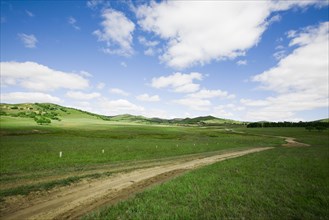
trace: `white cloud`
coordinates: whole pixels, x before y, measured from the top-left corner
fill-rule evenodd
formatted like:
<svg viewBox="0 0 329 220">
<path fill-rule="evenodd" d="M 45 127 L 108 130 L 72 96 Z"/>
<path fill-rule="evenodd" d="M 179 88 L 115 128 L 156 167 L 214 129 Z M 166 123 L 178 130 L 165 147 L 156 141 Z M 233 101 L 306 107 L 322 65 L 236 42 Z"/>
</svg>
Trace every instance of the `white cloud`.
<svg viewBox="0 0 329 220">
<path fill-rule="evenodd" d="M 294 7 L 304 7 L 313 4 L 319 7 L 321 7 L 327 5 L 328 5 L 328 1 L 316 0 L 306 0 L 302 1 L 298 0 L 280 1 L 273 0 L 271 3 L 271 10 L 274 11 L 280 11 L 287 10 Z"/>
<path fill-rule="evenodd" d="M 151 32 L 163 39 L 167 41 L 166 49 L 161 57 L 161 61 L 172 67 L 180 69 L 199 64 L 203 65 L 213 60 L 232 59 L 239 56 L 244 55 L 246 51 L 257 44 L 269 24 L 280 19 L 279 15 L 269 18 L 272 12 L 286 10 L 292 7 L 305 7 L 308 5 L 321 2 L 320 0 L 306 1 L 278 1 L 274 0 L 272 1 L 170 1 L 152 2 L 148 4 L 141 5 L 136 10 L 138 21 L 143 30 Z"/>
<path fill-rule="evenodd" d="M 231 112 L 230 112 L 219 106 L 220 107 L 215 107 L 213 112 L 212 115 L 219 118 L 225 118 L 232 117 L 234 114 Z"/>
<path fill-rule="evenodd" d="M 114 100 L 106 100 L 106 99 L 101 101 L 100 105 L 104 110 L 105 108 L 106 113 L 110 115 L 115 114 L 127 114 L 125 113 L 134 114 L 140 114 L 140 112 L 144 111 L 144 108 L 140 106 L 136 105 L 132 103 L 127 100 L 122 99 Z"/>
<path fill-rule="evenodd" d="M 329 89 L 328 80 L 329 82 L 328 69 L 329 51 L 328 47 L 329 29 L 329 22 L 325 22 L 315 27 L 308 27 L 299 32 L 295 32 L 289 45 L 292 46 L 298 46 L 292 53 L 280 60 L 276 66 L 252 78 L 253 81 L 262 83 L 262 89 L 270 90 L 276 92 L 276 96 L 269 97 L 263 100 L 252 100 L 242 99 L 241 103 L 247 106 L 254 107 L 258 106 L 262 108 L 248 111 L 248 117 L 258 120 L 288 120 L 293 117 L 295 112 L 328 107 L 329 94 L 328 93 Z"/>
<path fill-rule="evenodd" d="M 156 102 L 160 101 L 160 97 L 158 95 L 154 95 L 152 96 L 148 94 L 145 93 L 145 94 L 140 95 L 136 97 L 138 100 L 148 102 Z"/>
<path fill-rule="evenodd" d="M 117 88 L 113 88 L 109 90 L 110 93 L 124 96 L 128 96 L 131 95 L 127 92 L 123 90 Z"/>
<path fill-rule="evenodd" d="M 78 91 L 68 91 L 66 94 L 66 96 L 72 99 L 81 100 L 91 100 L 97 98 L 102 96 L 100 94 L 95 92 L 91 93 L 86 93 Z"/>
<path fill-rule="evenodd" d="M 188 93 L 195 92 L 199 90 L 200 85 L 198 84 L 193 83 L 193 80 L 202 80 L 203 78 L 202 74 L 201 74 L 197 72 L 192 72 L 189 74 L 183 74 L 178 72 L 176 73 L 171 74 L 173 75 L 166 76 L 162 76 L 157 78 L 153 78 L 151 84 L 152 87 L 157 88 L 162 88 L 171 87 L 174 92 L 183 93 Z"/>
<path fill-rule="evenodd" d="M 34 17 L 35 15 L 31 12 L 27 10 L 25 10 L 26 14 L 30 17 Z"/>
<path fill-rule="evenodd" d="M 72 16 L 68 18 L 68 22 L 74 29 L 79 30 L 80 30 L 80 27 L 76 25 L 77 21 L 74 17 L 72 17 Z"/>
<path fill-rule="evenodd" d="M 266 106 L 270 104 L 270 102 L 266 100 L 259 100 L 245 99 L 241 99 L 240 101 L 243 105 L 255 107 L 259 107 Z"/>
<path fill-rule="evenodd" d="M 125 16 L 122 12 L 111 9 L 106 9 L 101 13 L 104 20 L 100 25 L 104 28 L 101 30 L 97 30 L 92 33 L 97 36 L 99 41 L 103 41 L 106 42 L 107 47 L 103 49 L 103 52 L 111 54 L 116 54 L 121 55 L 128 56 L 133 54 L 132 41 L 133 37 L 132 36 L 133 30 L 134 32 L 135 27 L 134 23 Z"/>
<path fill-rule="evenodd" d="M 100 83 L 97 84 L 96 88 L 99 90 L 103 89 L 105 87 L 105 83 L 100 82 Z"/>
<path fill-rule="evenodd" d="M 239 60 L 235 63 L 240 66 L 243 65 L 247 65 L 247 60 Z"/>
<path fill-rule="evenodd" d="M 276 66 L 267 71 L 253 77 L 253 81 L 260 82 L 264 85 L 264 88 L 280 93 L 284 93 L 294 91 L 308 91 L 327 95 L 328 91 L 328 52 L 329 22 L 325 22 L 316 27 L 311 27 L 300 33 L 290 41 L 290 46 L 297 45 L 299 47 L 286 57 L 280 60 Z"/>
<path fill-rule="evenodd" d="M 144 51 L 144 55 L 151 56 L 155 55 L 158 50 L 155 48 L 159 43 L 159 41 L 150 41 L 145 38 L 146 37 L 140 36 L 139 38 L 138 36 L 139 43 L 143 45 L 148 48 Z"/>
<path fill-rule="evenodd" d="M 139 37 L 138 38 L 139 42 L 143 45 L 147 47 L 154 47 L 158 45 L 159 43 L 159 41 L 150 41 L 145 38 L 146 37 L 141 36 Z"/>
<path fill-rule="evenodd" d="M 208 100 L 197 98 L 186 97 L 186 98 L 181 99 L 173 100 L 173 103 L 179 104 L 187 107 L 193 110 L 200 111 L 206 111 L 210 110 L 211 105 L 212 105 L 210 101 Z"/>
<path fill-rule="evenodd" d="M 60 98 L 44 93 L 36 92 L 14 92 L 10 93 L 2 93 L 0 94 L 2 103 L 33 103 L 37 102 L 48 103 L 60 103 L 62 102 Z"/>
<path fill-rule="evenodd" d="M 33 62 L 0 62 L 1 78 L 1 86 L 14 85 L 18 85 L 22 87 L 30 90 L 39 91 L 50 91 L 62 88 L 67 89 L 84 89 L 89 87 L 89 81 L 81 76 L 77 74 L 64 72 L 52 69 L 46 66 Z"/>
<path fill-rule="evenodd" d="M 33 34 L 29 35 L 23 33 L 19 33 L 21 34 L 18 34 L 18 36 L 23 43 L 26 48 L 35 48 L 38 41 L 37 39 Z"/>
<path fill-rule="evenodd" d="M 236 97 L 234 95 L 230 95 L 228 92 L 219 90 L 209 90 L 203 89 L 195 93 L 189 94 L 186 96 L 193 98 L 203 99 L 216 98 L 232 98 Z"/>
<path fill-rule="evenodd" d="M 157 3 L 152 2 L 149 6 L 144 5 L 137 8 L 137 16 L 139 19 L 139 23 L 144 30 L 153 32 L 162 38 L 168 40 L 167 49 L 160 59 L 165 62 L 170 66 L 176 68 L 183 68 L 197 64 L 203 64 L 209 62 L 214 59 L 219 60 L 221 59 L 234 58 L 243 54 L 248 49 L 257 43 L 266 26 L 265 20 L 270 13 L 268 9 L 268 2 L 264 1 L 251 2 L 217 1 L 198 2 L 198 1 L 187 2 L 181 1 L 169 1 L 165 2 Z"/>
</svg>

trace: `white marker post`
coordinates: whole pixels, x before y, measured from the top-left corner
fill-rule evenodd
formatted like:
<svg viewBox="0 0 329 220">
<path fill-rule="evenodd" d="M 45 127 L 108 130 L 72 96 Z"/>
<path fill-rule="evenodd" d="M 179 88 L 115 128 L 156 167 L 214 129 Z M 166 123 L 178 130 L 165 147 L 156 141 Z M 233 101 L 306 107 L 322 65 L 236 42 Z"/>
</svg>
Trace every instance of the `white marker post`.
<svg viewBox="0 0 329 220">
<path fill-rule="evenodd" d="M 102 149 L 102 153 L 104 154 L 104 149 Z"/>
<path fill-rule="evenodd" d="M 62 151 L 59 152 L 59 156 L 61 159 L 62 155 Z"/>
</svg>

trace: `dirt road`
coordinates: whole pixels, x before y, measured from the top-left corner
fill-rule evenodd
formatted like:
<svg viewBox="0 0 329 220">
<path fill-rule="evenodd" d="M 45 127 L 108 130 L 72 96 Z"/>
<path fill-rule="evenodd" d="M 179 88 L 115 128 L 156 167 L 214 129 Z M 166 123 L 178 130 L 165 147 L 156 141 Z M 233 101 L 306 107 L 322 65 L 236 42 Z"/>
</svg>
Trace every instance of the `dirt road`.
<svg viewBox="0 0 329 220">
<path fill-rule="evenodd" d="M 137 192 L 141 191 L 149 186 L 163 182 L 187 171 L 193 169 L 214 163 L 220 161 L 270 149 L 272 147 L 265 147 L 263 148 L 257 148 L 221 154 L 198 159 L 194 159 L 189 161 L 173 161 L 172 163 L 153 167 L 140 169 L 124 173 L 119 173 L 106 178 L 84 181 L 67 187 L 63 187 L 49 192 L 38 195 L 34 195 L 32 199 L 28 197 L 22 197 L 16 201 L 8 204 L 1 212 L 1 219 L 75 219 L 96 208 L 105 204 L 110 204 L 126 198 Z"/>
<path fill-rule="evenodd" d="M 282 137 L 280 138 L 284 138 L 287 143 L 283 144 L 282 145 L 282 146 L 289 147 L 306 147 L 311 145 L 299 142 L 296 141 L 295 138 L 289 137 Z"/>
</svg>

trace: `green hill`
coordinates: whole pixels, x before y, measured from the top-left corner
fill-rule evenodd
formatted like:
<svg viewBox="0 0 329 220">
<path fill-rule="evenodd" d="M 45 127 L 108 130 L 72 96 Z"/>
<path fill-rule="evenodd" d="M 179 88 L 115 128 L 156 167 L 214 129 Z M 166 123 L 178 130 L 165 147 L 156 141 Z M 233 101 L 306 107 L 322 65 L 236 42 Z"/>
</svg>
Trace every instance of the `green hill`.
<svg viewBox="0 0 329 220">
<path fill-rule="evenodd" d="M 2 120 L 7 120 L 15 118 L 17 123 L 19 122 L 18 118 L 25 118 L 24 122 L 30 121 L 30 123 L 44 125 L 51 124 L 68 125 L 72 124 L 93 122 L 94 123 L 104 123 L 108 122 L 119 123 L 128 123 L 151 124 L 183 125 L 193 125 L 197 126 L 204 125 L 235 124 L 240 124 L 241 122 L 225 119 L 218 118 L 211 116 L 205 116 L 193 118 L 164 119 L 158 118 L 147 118 L 143 116 L 136 116 L 128 114 L 125 114 L 113 116 L 108 116 L 100 115 L 72 108 L 62 106 L 50 103 L 25 103 L 23 104 L 1 104 L 0 113 Z"/>
<path fill-rule="evenodd" d="M 318 122 L 324 122 L 329 123 L 329 118 L 325 118 L 327 119 L 322 119 L 315 121 Z"/>
</svg>

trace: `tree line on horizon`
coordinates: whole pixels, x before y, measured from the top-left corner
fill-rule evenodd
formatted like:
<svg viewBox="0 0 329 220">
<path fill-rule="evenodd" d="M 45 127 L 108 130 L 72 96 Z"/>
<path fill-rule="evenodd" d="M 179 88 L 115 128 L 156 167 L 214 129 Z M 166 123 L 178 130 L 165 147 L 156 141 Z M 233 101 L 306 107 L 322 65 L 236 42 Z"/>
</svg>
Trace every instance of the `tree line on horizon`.
<svg viewBox="0 0 329 220">
<path fill-rule="evenodd" d="M 257 122 L 249 123 L 247 126 L 247 128 L 258 128 L 277 127 L 303 127 L 308 130 L 310 131 L 315 129 L 321 131 L 326 129 L 329 128 L 329 123 L 327 122 L 316 121 L 310 122 L 301 122 L 303 121 L 297 122 L 289 122 L 286 121 L 282 122 Z"/>
</svg>

